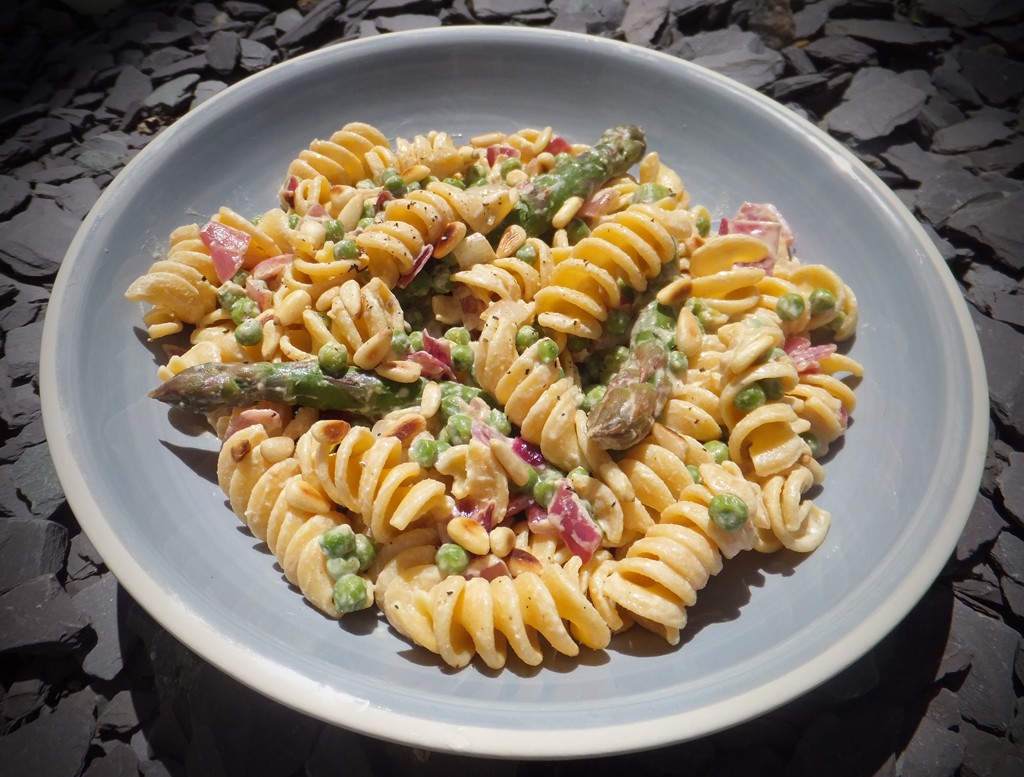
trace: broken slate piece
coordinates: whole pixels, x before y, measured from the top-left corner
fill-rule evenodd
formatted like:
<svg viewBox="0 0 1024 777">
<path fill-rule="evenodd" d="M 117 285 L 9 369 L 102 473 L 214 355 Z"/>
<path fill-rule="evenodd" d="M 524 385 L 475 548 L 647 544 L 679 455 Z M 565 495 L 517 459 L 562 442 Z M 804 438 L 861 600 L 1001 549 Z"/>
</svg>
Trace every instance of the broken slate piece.
<svg viewBox="0 0 1024 777">
<path fill-rule="evenodd" d="M 19 491 L 28 501 L 33 515 L 42 518 L 49 518 L 64 502 L 65 497 L 46 444 L 40 444 L 26 448 L 11 467 Z"/>
<path fill-rule="evenodd" d="M 1024 271 L 1024 219 L 1019 218 L 1024 209 L 1024 192 L 1016 192 L 995 200 L 981 201 L 964 206 L 949 219 L 948 227 L 989 247 L 1000 262 L 1016 272 Z"/>
<path fill-rule="evenodd" d="M 972 0 L 968 3 L 961 0 L 919 0 L 916 5 L 917 10 L 927 15 L 940 18 L 955 26 L 968 28 L 980 25 L 991 24 L 1009 19 L 1020 13 L 1020 5 L 1012 0 Z"/>
<path fill-rule="evenodd" d="M 876 43 L 912 46 L 918 46 L 949 41 L 951 37 L 950 29 L 941 27 L 925 27 L 888 20 L 874 19 L 847 18 L 831 20 L 825 25 L 825 35 L 847 36 Z"/>
<path fill-rule="evenodd" d="M 8 175 L 1 175 L 0 180 L 0 220 L 6 219 L 17 211 L 30 198 L 31 188 L 28 183 Z"/>
<path fill-rule="evenodd" d="M 1024 583 L 1024 541 L 1011 533 L 1003 531 L 992 550 L 992 557 L 1004 575 L 1020 583 Z M 1021 470 L 1024 470 L 1024 453 L 1015 453 L 1014 455 L 1018 460 L 1018 476 L 1022 474 Z M 1007 471 L 1008 477 L 1013 475 L 1013 461 Z"/>
<path fill-rule="evenodd" d="M 158 700 L 155 694 L 143 691 L 124 690 L 117 693 L 102 710 L 98 718 L 98 730 L 102 733 L 111 733 L 121 736 L 130 734 L 151 717 L 158 706 Z"/>
<path fill-rule="evenodd" d="M 36 713 L 43 707 L 48 690 L 46 685 L 39 677 L 32 677 L 11 682 L 6 694 L 3 698 L 2 709 L 3 718 L 8 722 L 19 721 Z"/>
<path fill-rule="evenodd" d="M 780 49 L 795 41 L 795 23 L 790 0 L 736 0 L 732 4 L 727 22 L 737 24 L 743 28 L 757 34 L 766 45 L 774 49 Z"/>
<path fill-rule="evenodd" d="M 139 767 L 139 759 L 135 752 L 126 744 L 119 742 L 114 742 L 106 753 L 91 760 L 82 777 L 122 777 L 126 775 L 137 775 Z"/>
<path fill-rule="evenodd" d="M 209 41 L 206 53 L 206 59 L 211 69 L 221 74 L 228 74 L 233 70 L 238 60 L 240 52 L 239 36 L 233 32 L 221 30 L 213 34 Z"/>
<path fill-rule="evenodd" d="M 400 14 L 395 16 L 385 17 L 379 17 L 376 21 L 376 25 L 381 32 L 396 32 L 437 27 L 442 26 L 439 17 L 423 14 Z"/>
<path fill-rule="evenodd" d="M 0 222 L 0 262 L 8 264 L 17 274 L 27 278 L 43 280 L 55 275 L 71 241 L 81 222 L 52 201 L 40 198 L 32 198 L 27 208 L 5 222 Z"/>
<path fill-rule="evenodd" d="M 964 170 L 957 169 L 947 171 L 927 179 L 919 189 L 916 201 L 916 207 L 919 213 L 933 225 L 940 226 L 959 209 L 971 202 L 987 197 L 992 197 L 992 187 L 980 178 Z"/>
<path fill-rule="evenodd" d="M 7 374 L 12 382 L 27 382 L 33 379 L 38 372 L 39 359 L 43 322 L 39 319 L 9 332 L 6 339 L 5 356 Z"/>
<path fill-rule="evenodd" d="M 240 66 L 248 72 L 257 72 L 270 66 L 274 60 L 274 51 L 259 41 L 242 38 L 240 42 Z"/>
<path fill-rule="evenodd" d="M 102 106 L 108 110 L 118 114 L 124 114 L 134 103 L 143 101 L 152 91 L 152 84 L 149 77 L 133 66 L 129 65 L 123 67 Z"/>
<path fill-rule="evenodd" d="M 959 123 L 966 118 L 965 114 L 945 97 L 939 94 L 931 95 L 918 115 L 917 121 L 926 136 L 931 136 L 938 130 Z"/>
<path fill-rule="evenodd" d="M 928 717 L 923 717 L 915 728 L 908 744 L 899 755 L 896 765 L 897 773 L 905 777 L 932 777 L 936 775 L 955 775 L 963 760 L 966 744 L 962 736 L 957 732 L 943 726 Z"/>
<path fill-rule="evenodd" d="M 967 743 L 960 774 L 970 777 L 1016 777 L 1024 772 L 1024 757 L 1008 738 L 998 736 L 970 725 L 961 725 L 961 733 Z"/>
<path fill-rule="evenodd" d="M 195 73 L 188 73 L 163 84 L 146 97 L 143 104 L 149 107 L 161 107 L 174 112 L 189 99 L 191 86 L 199 80 L 199 75 Z"/>
<path fill-rule="evenodd" d="M 939 130 L 933 135 L 931 147 L 932 152 L 950 154 L 983 149 L 1014 134 L 1014 131 L 1001 122 L 990 118 L 979 117 L 969 119 Z"/>
<path fill-rule="evenodd" d="M 88 635 L 89 624 L 86 618 L 78 611 L 53 574 L 45 574 L 23 583 L 0 596 L 0 653 L 28 653 L 48 655 L 61 655 L 69 653 L 79 646 Z"/>
<path fill-rule="evenodd" d="M 981 51 L 969 49 L 962 49 L 960 55 L 961 73 L 980 95 L 992 104 L 999 105 L 1018 98 L 1024 93 L 1024 63 Z"/>
<path fill-rule="evenodd" d="M 954 159 L 938 155 L 925 151 L 918 145 L 914 143 L 903 144 L 891 146 L 888 150 L 882 153 L 882 157 L 905 176 L 908 180 L 921 183 L 945 173 L 961 169 Z"/>
<path fill-rule="evenodd" d="M 820 31 L 828 19 L 829 10 L 826 3 L 816 3 L 807 5 L 793 13 L 794 27 L 794 39 L 798 40 L 809 38 Z"/>
<path fill-rule="evenodd" d="M 190 106 L 190 109 L 205 102 L 212 97 L 227 88 L 227 84 L 221 81 L 213 80 L 199 82 L 196 86 Z"/>
<path fill-rule="evenodd" d="M 897 127 L 914 119 L 926 100 L 925 93 L 909 85 L 892 71 L 875 67 L 865 67 L 858 71 L 846 92 L 842 103 L 826 115 L 825 120 L 831 130 L 865 140 L 887 136 Z"/>
<path fill-rule="evenodd" d="M 52 714 L 42 715 L 35 720 L 0 738 L 0 765 L 17 765 L 17 774 L 53 777 L 76 777 L 81 773 L 94 732 L 95 720 L 88 712 L 73 706 L 60 704 Z"/>
<path fill-rule="evenodd" d="M 812 60 L 847 66 L 857 66 L 873 64 L 877 61 L 877 53 L 873 47 L 847 36 L 827 36 L 814 40 L 803 49 Z"/>
<path fill-rule="evenodd" d="M 964 281 L 968 287 L 966 298 L 993 319 L 1024 328 L 1024 282 L 1017 282 L 1013 278 L 986 264 L 978 262 L 972 264 L 964 273 Z"/>
<path fill-rule="evenodd" d="M 46 520 L 5 520 L 0 523 L 0 594 L 33 578 L 46 574 L 55 574 L 63 568 L 68 551 L 67 529 L 55 522 Z"/>
<path fill-rule="evenodd" d="M 971 306 L 970 311 L 983 352 L 992 408 L 998 421 L 1016 430 L 1016 434 L 1024 434 L 1024 381 L 1020 381 L 1020 365 L 1024 363 L 1024 336 L 1012 327 L 977 312 Z M 1024 515 L 1024 494 L 1020 494 L 1022 499 L 1014 505 L 1022 511 L 1013 513 L 1018 516 Z M 1024 483 L 1024 479 L 1018 479 L 1018 483 Z"/>
<path fill-rule="evenodd" d="M 84 658 L 82 668 L 88 675 L 110 681 L 123 669 L 125 659 L 136 641 L 131 633 L 121 627 L 120 615 L 122 607 L 119 585 L 112 574 L 108 573 L 101 576 L 97 582 L 75 594 L 73 598 L 74 604 L 92 624 L 97 634 L 97 643 Z"/>
<path fill-rule="evenodd" d="M 547 3 L 543 0 L 474 0 L 472 6 L 477 18 L 482 21 L 488 21 L 547 11 Z M 654 6 L 660 4 L 664 6 L 664 10 L 667 11 L 667 0 L 655 0 Z M 647 3 L 637 0 L 637 5 L 652 5 Z"/>
<path fill-rule="evenodd" d="M 1024 527 L 1024 452 L 1015 452 L 1009 456 L 1009 464 L 998 476 L 997 481 L 1003 505 L 1016 519 L 1018 526 Z M 1015 570 L 1014 579 L 1020 580 L 1021 567 Z"/>
<path fill-rule="evenodd" d="M 957 599 L 954 600 L 951 626 L 972 648 L 974 653 L 970 669 L 958 691 L 958 697 L 964 718 L 991 731 L 1005 732 L 1013 719 L 1016 703 L 1016 697 L 1012 683 L 1013 664 L 1020 636 L 1016 631 L 999 620 L 980 613 Z"/>
<path fill-rule="evenodd" d="M 282 35 L 278 40 L 278 45 L 282 47 L 294 46 L 303 42 L 315 35 L 323 28 L 330 24 L 341 9 L 341 0 L 324 0 L 317 5 L 297 24 Z"/>
</svg>

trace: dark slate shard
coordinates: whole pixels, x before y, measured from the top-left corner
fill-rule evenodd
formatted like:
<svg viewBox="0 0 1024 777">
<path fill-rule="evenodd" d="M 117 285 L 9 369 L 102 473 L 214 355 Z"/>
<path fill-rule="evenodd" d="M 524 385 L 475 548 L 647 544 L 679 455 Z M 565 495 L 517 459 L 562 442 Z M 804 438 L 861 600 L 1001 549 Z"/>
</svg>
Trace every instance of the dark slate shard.
<svg viewBox="0 0 1024 777">
<path fill-rule="evenodd" d="M 963 76 L 955 53 L 951 51 L 943 55 L 942 63 L 932 71 L 933 83 L 940 92 L 955 103 L 978 107 L 983 104 L 982 99 L 968 80 Z"/>
<path fill-rule="evenodd" d="M 961 49 L 960 55 L 961 73 L 977 92 L 991 104 L 1000 105 L 1019 98 L 1024 94 L 1024 63 L 982 51 L 967 49 Z"/>
<path fill-rule="evenodd" d="M 93 734 L 95 722 L 92 715 L 76 707 L 60 704 L 54 712 L 40 716 L 35 720 L 0 738 L 0 765 L 17 765 L 17 774 L 53 777 L 77 777 L 82 771 Z"/>
<path fill-rule="evenodd" d="M 87 173 L 85 168 L 77 164 L 60 164 L 54 167 L 45 167 L 28 171 L 23 175 L 24 179 L 36 184 L 56 184 L 65 183 L 79 178 Z"/>
<path fill-rule="evenodd" d="M 145 42 L 154 47 L 176 44 L 187 40 L 198 31 L 198 27 L 191 21 L 182 17 L 178 16 L 165 23 L 158 29 L 145 37 Z"/>
<path fill-rule="evenodd" d="M 17 722 L 34 715 L 44 706 L 48 690 L 47 686 L 40 677 L 30 677 L 11 682 L 2 700 L 2 714 L 4 719 L 9 722 Z"/>
<path fill-rule="evenodd" d="M 969 642 L 973 651 L 971 667 L 958 691 L 958 697 L 964 718 L 991 731 L 1005 732 L 1013 719 L 1016 703 L 1012 682 L 1014 660 L 1020 638 L 1019 633 L 999 620 L 982 614 L 956 599 L 953 606 L 952 629 L 965 641 Z"/>
<path fill-rule="evenodd" d="M 963 760 L 966 744 L 960 734 L 937 723 L 928 717 L 923 717 L 918 723 L 897 761 L 897 769 L 901 777 L 954 777 Z"/>
<path fill-rule="evenodd" d="M 346 777 L 374 777 L 374 771 L 362 746 L 362 739 L 352 732 L 332 726 L 324 726 L 319 735 L 306 761 L 304 774 L 308 777 L 336 777 L 338 763 L 345 763 Z"/>
<path fill-rule="evenodd" d="M 470 5 L 477 18 L 481 21 L 494 21 L 521 15 L 547 11 L 547 3 L 543 0 L 471 0 Z M 664 5 L 663 11 L 667 11 L 667 0 L 655 0 L 654 5 Z M 645 5 L 641 0 L 637 0 L 638 5 Z"/>
<path fill-rule="evenodd" d="M 262 4 L 247 2 L 240 0 L 230 0 L 224 3 L 223 8 L 233 19 L 248 20 L 258 20 L 264 18 L 270 11 L 268 7 Z"/>
<path fill-rule="evenodd" d="M 400 14 L 395 16 L 376 18 L 376 25 L 381 32 L 396 32 L 437 27 L 441 26 L 440 18 L 425 14 Z"/>
<path fill-rule="evenodd" d="M 1010 532 L 1004 531 L 1000 535 L 992 550 L 992 558 L 1004 575 L 1019 583 L 1024 583 L 1024 541 Z M 1014 474 L 1014 462 L 1012 460 L 1006 476 L 1011 477 L 1015 474 L 1019 476 L 1024 476 L 1024 453 L 1016 453 L 1017 461 L 1017 472 Z"/>
<path fill-rule="evenodd" d="M 124 690 L 119 692 L 102 708 L 97 721 L 98 730 L 101 735 L 110 734 L 121 736 L 129 735 L 152 717 L 158 707 L 158 701 L 155 695 L 146 691 Z"/>
<path fill-rule="evenodd" d="M 874 654 L 869 652 L 823 685 L 818 691 L 834 701 L 847 701 L 862 696 L 878 685 L 880 677 L 877 662 Z"/>
<path fill-rule="evenodd" d="M 24 450 L 12 467 L 12 472 L 18 485 L 18 489 L 28 502 L 34 516 L 48 519 L 64 502 L 64 495 L 47 446 L 43 444 L 30 447 Z"/>
<path fill-rule="evenodd" d="M 942 226 L 950 216 L 969 203 L 993 196 L 991 186 L 979 177 L 964 170 L 957 169 L 941 173 L 924 181 L 917 194 L 916 205 L 918 212 L 931 223 L 936 226 Z"/>
<path fill-rule="evenodd" d="M 1024 327 L 1024 282 L 1016 281 L 1011 277 L 988 265 L 975 261 L 965 272 L 964 281 L 968 288 L 966 296 L 974 305 L 994 319 L 1020 327 Z"/>
<path fill-rule="evenodd" d="M 139 758 L 129 746 L 120 742 L 114 742 L 105 754 L 91 760 L 82 777 L 133 777 L 138 774 Z"/>
<path fill-rule="evenodd" d="M 1001 263 L 1016 272 L 1024 271 L 1024 219 L 1019 218 L 1024 209 L 1024 192 L 1017 192 L 995 200 L 987 200 L 966 205 L 949 219 L 948 225 L 951 229 L 987 246 Z"/>
<path fill-rule="evenodd" d="M 981 117 L 966 120 L 937 131 L 932 138 L 931 151 L 938 153 L 958 153 L 984 149 L 1015 134 L 1014 130 L 997 120 Z"/>
<path fill-rule="evenodd" d="M 89 623 L 78 611 L 53 574 L 45 574 L 25 582 L 0 596 L 0 653 L 25 653 L 49 655 L 62 655 L 72 652 L 88 637 Z"/>
<path fill-rule="evenodd" d="M 960 169 L 955 160 L 925 151 L 918 145 L 913 143 L 892 146 L 881 154 L 883 158 L 896 169 L 900 171 L 908 180 L 921 183 L 951 171 L 955 171 Z"/>
<path fill-rule="evenodd" d="M 31 383 L 25 383 L 12 386 L 5 390 L 0 389 L 0 395 L 3 399 L 0 409 L 0 418 L 12 429 L 23 427 L 41 415 L 41 403 L 37 391 Z"/>
<path fill-rule="evenodd" d="M 1015 0 L 974 0 L 967 2 L 960 0 L 919 0 L 916 4 L 917 10 L 927 15 L 939 18 L 957 27 L 969 28 L 1004 21 L 1012 18 L 1020 13 L 1020 4 Z"/>
<path fill-rule="evenodd" d="M 300 44 L 314 36 L 321 30 L 329 25 L 341 9 L 341 0 L 322 0 L 296 25 L 283 34 L 278 40 L 278 45 L 282 47 L 288 47 Z"/>
<path fill-rule="evenodd" d="M 947 240 L 938 234 L 934 228 L 929 224 L 925 222 L 919 222 L 927 235 L 938 250 L 943 260 L 947 262 L 953 262 L 958 256 L 955 247 Z"/>
<path fill-rule="evenodd" d="M 152 75 L 153 81 L 164 81 L 182 76 L 186 74 L 193 74 L 200 73 L 206 69 L 207 64 L 206 57 L 201 54 L 196 54 L 176 61 L 153 71 Z M 142 99 L 150 95 L 149 91 Z"/>
<path fill-rule="evenodd" d="M 48 520 L 5 520 L 0 523 L 0 594 L 41 575 L 58 573 L 63 567 L 68 553 L 69 545 L 66 528 Z"/>
<path fill-rule="evenodd" d="M 939 94 L 935 94 L 929 97 L 916 120 L 925 135 L 930 137 L 938 130 L 959 123 L 966 118 L 965 114 L 945 97 Z"/>
<path fill-rule="evenodd" d="M 780 101 L 798 99 L 802 95 L 817 91 L 828 84 L 829 78 L 826 74 L 820 73 L 805 75 L 798 75 L 779 79 L 773 83 L 770 89 L 770 93 L 773 98 Z"/>
<path fill-rule="evenodd" d="M 966 746 L 960 777 L 1016 777 L 1024 772 L 1024 756 L 1010 740 L 979 729 L 970 725 L 963 725 L 960 731 L 965 740 Z"/>
<path fill-rule="evenodd" d="M 72 135 L 72 126 L 66 120 L 49 116 L 34 121 L 18 130 L 14 138 L 26 145 L 31 155 L 38 156 L 59 142 L 70 139 Z"/>
<path fill-rule="evenodd" d="M 90 178 L 82 178 L 60 185 L 55 195 L 55 199 L 62 208 L 71 215 L 83 220 L 101 194 L 101 188 Z"/>
<path fill-rule="evenodd" d="M 780 53 L 766 47 L 761 39 L 756 35 L 733 26 L 726 29 L 703 33 L 682 39 L 673 46 L 673 53 L 697 64 L 716 71 L 752 88 L 760 88 L 774 81 L 782 72 L 785 66 L 785 59 Z"/>
<path fill-rule="evenodd" d="M 148 96 L 152 90 L 152 84 L 149 77 L 142 73 L 138 68 L 129 65 L 122 68 L 114 84 L 103 103 L 103 107 L 117 114 L 125 114 L 134 103 L 140 102 Z"/>
<path fill-rule="evenodd" d="M 275 55 L 272 49 L 259 41 L 242 38 L 240 42 L 240 67 L 248 72 L 256 72 L 264 69 L 273 64 Z"/>
<path fill-rule="evenodd" d="M 119 616 L 123 615 L 127 604 L 113 575 L 108 573 L 101 576 L 97 582 L 75 594 L 73 598 L 74 605 L 86 616 L 95 629 L 98 638 L 96 644 L 83 659 L 82 668 L 88 675 L 110 681 L 123 669 L 125 659 L 137 641 L 125 630 L 121 628 Z"/>
<path fill-rule="evenodd" d="M 993 575 L 993 580 L 963 580 L 954 582 L 953 587 L 958 597 L 965 600 L 970 600 L 970 604 L 975 607 L 979 606 L 991 614 L 997 614 L 999 609 L 1003 604 L 1002 593 L 997 579 Z"/>
<path fill-rule="evenodd" d="M 825 116 L 825 121 L 831 130 L 854 137 L 860 141 L 887 136 L 897 127 L 914 119 L 926 100 L 926 95 L 921 91 L 909 85 L 896 74 L 883 68 L 865 67 L 858 71 L 845 93 L 843 102 Z"/>
<path fill-rule="evenodd" d="M 877 64 L 877 52 L 869 45 L 856 40 L 848 36 L 826 36 L 816 39 L 803 48 L 811 59 L 829 64 L 836 64 L 849 67 Z"/>
<path fill-rule="evenodd" d="M 274 21 L 274 27 L 281 33 L 287 33 L 296 28 L 303 22 L 303 14 L 296 8 L 287 8 L 276 15 Z"/>
<path fill-rule="evenodd" d="M 903 711 L 894 705 L 864 704 L 842 717 L 828 711 L 817 716 L 805 730 L 796 745 L 793 756 L 786 773 L 790 777 L 819 777 L 824 774 L 836 774 L 837 765 L 842 764 L 842 774 L 879 774 L 878 768 L 892 758 L 895 751 Z"/>
<path fill-rule="evenodd" d="M 194 92 L 191 104 L 189 109 L 196 107 L 227 88 L 227 83 L 215 80 L 208 80 L 197 83 Z"/>
<path fill-rule="evenodd" d="M 921 46 L 929 44 L 944 43 L 951 40 L 951 30 L 943 27 L 926 27 L 895 21 L 879 19 L 845 18 L 829 21 L 825 26 L 825 35 L 847 36 L 880 44 L 911 46 Z"/>
<path fill-rule="evenodd" d="M 990 500 L 984 496 L 979 494 L 976 499 L 967 523 L 958 541 L 955 557 L 959 561 L 964 562 L 975 557 L 981 551 L 986 551 L 995 541 L 1006 524 L 998 513 Z"/>
<path fill-rule="evenodd" d="M 16 274 L 26 278 L 42 280 L 50 278 L 55 275 L 71 241 L 80 224 L 79 220 L 67 213 L 54 202 L 40 198 L 33 198 L 26 209 L 18 213 L 8 221 L 0 223 L 0 262 L 8 265 Z"/>
<path fill-rule="evenodd" d="M 809 38 L 816 35 L 823 27 L 828 20 L 829 16 L 828 4 L 824 3 L 808 4 L 793 13 L 794 25 L 794 38 L 798 40 Z"/>
<path fill-rule="evenodd" d="M 67 572 L 70 577 L 78 579 L 92 576 L 105 566 L 102 558 L 84 532 L 80 532 L 71 539 L 67 559 Z"/>
<path fill-rule="evenodd" d="M 198 74 L 188 73 L 163 84 L 151 93 L 143 102 L 145 106 L 154 108 L 159 107 L 173 112 L 177 110 L 187 102 L 191 95 L 191 88 L 200 78 Z"/>
<path fill-rule="evenodd" d="M 204 763 L 233 764 L 232 773 L 240 775 L 258 773 L 267 777 L 289 777 L 300 770 L 321 728 L 322 724 L 284 707 L 254 692 L 206 664 L 200 671 L 189 695 L 193 736 L 184 763 L 191 773 Z M 289 747 L 285 748 L 279 746 L 278 735 L 281 730 L 288 730 Z"/>
<path fill-rule="evenodd" d="M 1011 613 L 1018 618 L 1024 617 L 1024 584 L 1019 583 L 1008 577 L 1004 577 L 1001 581 L 1002 594 L 1005 602 Z"/>
<path fill-rule="evenodd" d="M 156 49 L 145 57 L 139 65 L 140 72 L 152 74 L 153 72 L 169 66 L 186 58 L 190 55 L 188 51 L 184 49 L 172 46 L 164 46 Z"/>
<path fill-rule="evenodd" d="M 1024 452 L 1014 452 L 1009 455 L 1008 464 L 996 478 L 1002 505 L 1016 520 L 1018 527 L 1024 527 Z M 1018 568 L 1013 578 L 1023 582 L 1020 578 L 1021 570 Z"/>
<path fill-rule="evenodd" d="M 928 718 L 944 728 L 955 729 L 961 724 L 960 706 L 955 693 L 946 688 L 940 688 L 928 702 L 925 713 Z"/>
<path fill-rule="evenodd" d="M 217 32 L 210 38 L 206 52 L 206 59 L 211 69 L 220 74 L 228 74 L 234 69 L 239 59 L 240 49 L 239 37 L 236 33 L 222 30 Z"/>
<path fill-rule="evenodd" d="M 803 48 L 795 46 L 786 46 L 781 52 L 786 59 L 789 65 L 797 75 L 811 75 L 818 72 L 817 67 L 804 50 Z"/>
<path fill-rule="evenodd" d="M 31 188 L 28 183 L 8 175 L 1 175 L 0 180 L 0 220 L 7 219 L 22 207 L 29 199 L 31 192 Z"/>
</svg>

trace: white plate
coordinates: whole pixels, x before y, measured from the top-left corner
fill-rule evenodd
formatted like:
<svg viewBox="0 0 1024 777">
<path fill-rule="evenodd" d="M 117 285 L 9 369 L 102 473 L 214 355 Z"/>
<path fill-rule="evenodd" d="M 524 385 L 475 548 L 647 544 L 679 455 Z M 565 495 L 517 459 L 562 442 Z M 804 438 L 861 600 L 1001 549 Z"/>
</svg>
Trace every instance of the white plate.
<svg viewBox="0 0 1024 777">
<path fill-rule="evenodd" d="M 109 186 L 77 234 L 56 281 L 44 330 L 41 376 L 45 428 L 57 470 L 78 521 L 128 592 L 177 638 L 216 666 L 283 704 L 351 729 L 425 748 L 507 757 L 570 757 L 636 750 L 697 737 L 766 712 L 828 679 L 875 645 L 917 603 L 952 552 L 976 495 L 986 446 L 987 395 L 981 353 L 963 299 L 929 239 L 889 190 L 838 144 L 773 101 L 712 73 L 665 55 L 598 38 L 514 28 L 467 27 L 389 35 L 327 48 L 279 65 L 225 91 L 160 134 Z M 491 674 L 474 666 L 455 673 L 396 636 L 381 619 L 348 618 L 341 625 L 319 615 L 285 584 L 270 555 L 239 526 L 213 480 L 215 440 L 174 429 L 165 407 L 145 397 L 155 385 L 155 362 L 139 326 L 141 310 L 123 298 L 124 290 L 150 263 L 176 225 L 204 220 L 223 203 L 248 214 L 272 207 L 287 164 L 313 137 L 324 137 L 348 121 L 369 121 L 394 138 L 438 129 L 466 134 L 550 125 L 573 141 L 594 142 L 605 127 L 627 122 L 645 127 L 651 148 L 681 173 L 694 199 L 721 217 L 745 200 L 775 202 L 794 228 L 800 258 L 833 266 L 857 292 L 861 327 L 851 353 L 866 369 L 846 443 L 827 464 L 827 482 L 817 502 L 834 514 L 826 544 L 808 557 L 747 555 L 729 563 L 701 594 L 682 644 L 673 650 L 633 629 L 604 652 Z"/>
</svg>

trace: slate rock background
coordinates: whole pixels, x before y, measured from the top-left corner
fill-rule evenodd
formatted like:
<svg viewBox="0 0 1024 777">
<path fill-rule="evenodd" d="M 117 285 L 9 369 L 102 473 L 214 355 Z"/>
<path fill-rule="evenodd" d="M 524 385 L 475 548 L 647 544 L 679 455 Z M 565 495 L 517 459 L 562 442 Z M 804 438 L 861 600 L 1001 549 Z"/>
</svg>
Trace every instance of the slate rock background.
<svg viewBox="0 0 1024 777">
<path fill-rule="evenodd" d="M 0 678 L 0 774 L 42 777 L 201 775 L 438 775 L 458 772 L 507 776 L 684 775 L 1002 777 L 1024 774 L 1024 375 L 1024 24 L 1021 0 L 594 0 L 282 0 L 214 2 L 85 0 L 14 1 L 0 11 Z M 770 95 L 840 139 L 887 183 L 920 219 L 959 283 L 970 306 L 986 359 L 991 398 L 990 442 L 985 474 L 969 523 L 944 572 L 905 621 L 864 658 L 824 686 L 769 715 L 701 740 L 633 755 L 555 763 L 496 762 L 409 749 L 326 726 L 258 696 L 195 657 L 130 601 L 81 530 L 63 497 L 42 431 L 37 381 L 41 328 L 53 280 L 74 232 L 107 183 L 151 138 L 191 108 L 247 75 L 327 43 L 407 29 L 469 23 L 551 27 L 622 39 L 699 63 Z M 91 16 L 74 9 L 111 9 Z"/>
</svg>

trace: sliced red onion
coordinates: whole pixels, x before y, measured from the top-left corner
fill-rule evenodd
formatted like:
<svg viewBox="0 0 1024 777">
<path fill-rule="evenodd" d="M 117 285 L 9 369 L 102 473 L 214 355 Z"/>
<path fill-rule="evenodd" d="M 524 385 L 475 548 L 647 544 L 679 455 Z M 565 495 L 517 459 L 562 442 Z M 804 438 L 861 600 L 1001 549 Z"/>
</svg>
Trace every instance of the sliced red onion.
<svg viewBox="0 0 1024 777">
<path fill-rule="evenodd" d="M 463 573 L 463 577 L 468 580 L 478 577 L 482 578 L 490 582 L 498 577 L 511 576 L 509 569 L 503 560 L 492 554 L 479 557 L 472 560 L 470 564 Z"/>
<path fill-rule="evenodd" d="M 485 501 L 479 501 L 467 498 L 456 501 L 456 507 L 460 514 L 464 515 L 471 518 L 482 525 L 488 532 L 492 529 L 493 520 L 496 507 L 494 502 L 489 500 Z"/>
<path fill-rule="evenodd" d="M 450 346 L 449 341 L 435 338 L 425 330 L 422 332 L 425 351 L 443 364 L 454 376 L 454 368 L 450 353 Z"/>
<path fill-rule="evenodd" d="M 516 437 L 511 444 L 512 451 L 526 463 L 536 468 L 546 466 L 547 462 L 540 450 L 528 443 L 521 437 Z"/>
<path fill-rule="evenodd" d="M 531 494 L 520 494 L 511 496 L 506 510 L 506 516 L 514 516 L 527 511 L 533 506 L 539 507 Z"/>
<path fill-rule="evenodd" d="M 290 176 L 281 191 L 280 195 L 283 202 L 290 206 L 294 206 L 294 197 L 299 184 L 299 179 L 295 176 Z"/>
<path fill-rule="evenodd" d="M 533 502 L 527 509 L 527 520 L 529 530 L 539 536 L 556 536 L 559 532 L 558 524 L 553 518 L 551 514 L 537 503 Z"/>
<path fill-rule="evenodd" d="M 409 272 L 403 275 L 398 279 L 397 284 L 400 288 L 406 288 L 411 281 L 417 276 L 426 264 L 433 254 L 433 245 L 427 244 L 421 250 L 414 260 L 413 265 Z"/>
<path fill-rule="evenodd" d="M 200 237 L 209 250 L 213 261 L 215 271 L 222 283 L 233 277 L 242 266 L 244 255 L 250 244 L 250 236 L 246 233 L 225 225 L 218 221 L 211 220 L 200 230 Z"/>
<path fill-rule="evenodd" d="M 395 199 L 394 197 L 388 190 L 382 190 L 377 197 L 375 204 L 375 209 L 378 213 L 389 200 Z"/>
<path fill-rule="evenodd" d="M 577 212 L 578 217 L 586 219 L 597 217 L 603 214 L 608 206 L 616 195 L 616 191 L 611 188 L 606 188 L 600 190 L 587 200 L 583 204 Z"/>
<path fill-rule="evenodd" d="M 448 380 L 455 380 L 456 376 L 450 367 L 446 366 L 442 361 L 429 353 L 425 351 L 416 351 L 409 354 L 406 359 L 420 365 L 422 376 L 428 379 L 433 380 L 443 379 Z"/>
</svg>

